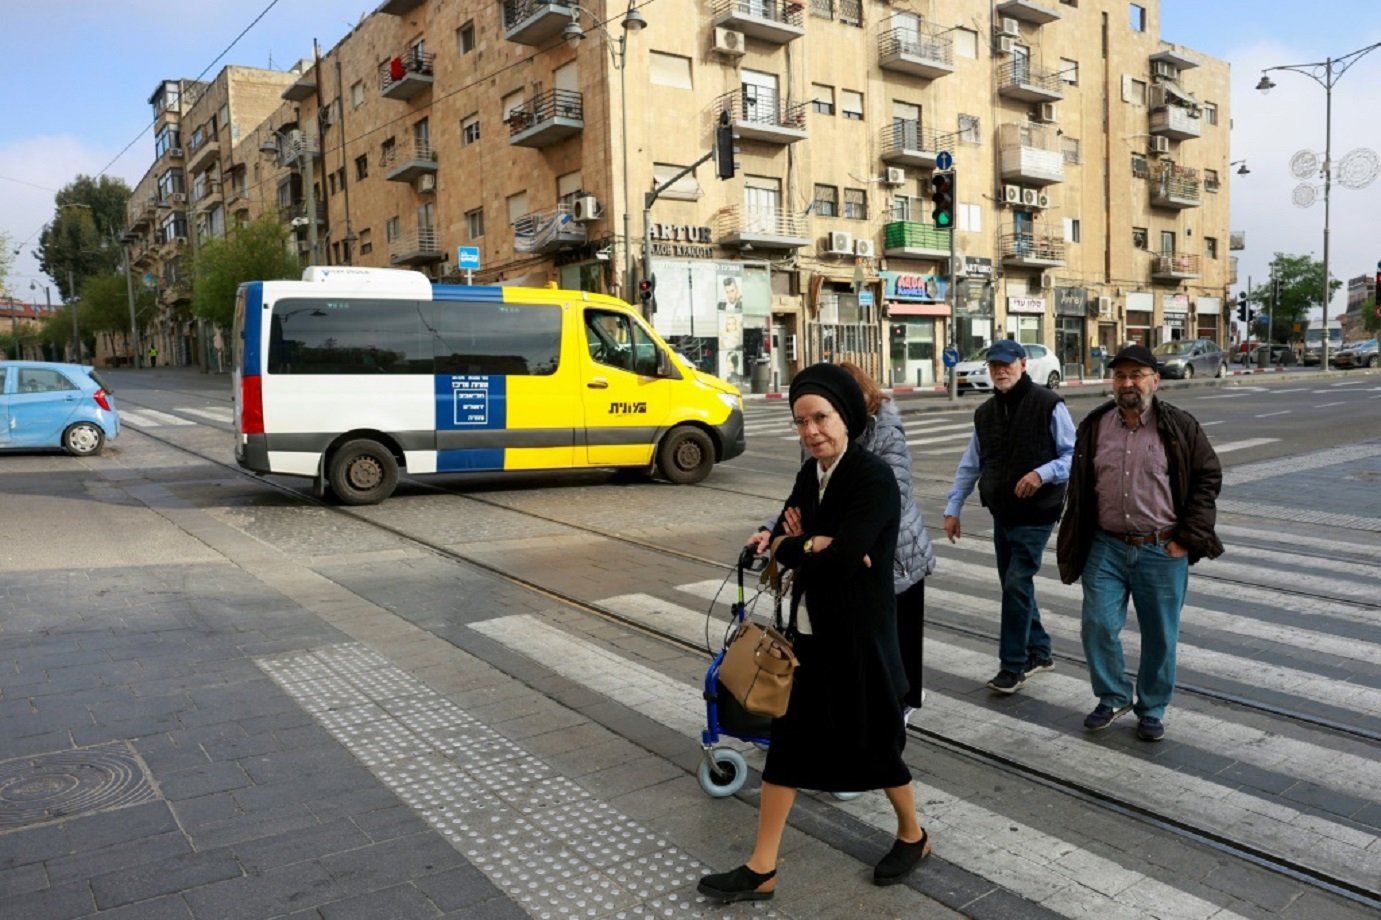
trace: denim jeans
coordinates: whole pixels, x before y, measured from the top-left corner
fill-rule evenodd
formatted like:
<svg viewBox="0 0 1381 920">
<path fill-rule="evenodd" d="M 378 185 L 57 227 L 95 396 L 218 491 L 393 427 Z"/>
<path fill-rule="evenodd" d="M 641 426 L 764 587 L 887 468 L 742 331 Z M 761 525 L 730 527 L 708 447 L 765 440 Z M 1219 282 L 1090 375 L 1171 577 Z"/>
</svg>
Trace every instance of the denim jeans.
<svg viewBox="0 0 1381 920">
<path fill-rule="evenodd" d="M 1052 648 L 1051 639 L 1042 626 L 1034 588 L 1034 577 L 1040 569 L 1044 551 L 1055 524 L 1007 526 L 994 519 L 993 539 L 998 572 L 1002 588 L 999 654 L 1001 669 L 1019 674 L 1025 673 L 1028 656 L 1050 657 Z"/>
<path fill-rule="evenodd" d="M 1082 575 L 1083 592 L 1081 634 L 1094 693 L 1101 701 L 1117 709 L 1132 704 L 1137 715 L 1162 719 L 1174 690 L 1179 622 L 1187 590 L 1189 557 L 1171 558 L 1164 544 L 1154 543 L 1132 546 L 1101 531 L 1095 535 Z M 1129 596 L 1134 604 L 1141 637 L 1141 654 L 1135 684 L 1127 677 L 1120 633 L 1126 622 Z"/>
</svg>

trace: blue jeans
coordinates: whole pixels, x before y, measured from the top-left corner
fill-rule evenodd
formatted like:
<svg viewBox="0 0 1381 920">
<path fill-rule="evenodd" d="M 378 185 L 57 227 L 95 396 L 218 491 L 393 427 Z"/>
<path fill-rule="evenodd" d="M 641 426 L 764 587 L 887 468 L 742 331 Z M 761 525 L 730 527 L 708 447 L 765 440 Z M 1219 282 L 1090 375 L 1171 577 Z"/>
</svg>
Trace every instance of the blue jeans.
<svg viewBox="0 0 1381 920">
<path fill-rule="evenodd" d="M 1029 656 L 1051 657 L 1051 639 L 1041 624 L 1033 580 L 1041 566 L 1044 551 L 1055 524 L 1007 526 L 994 519 L 993 540 L 1002 592 L 999 656 L 1002 670 L 1024 674 Z"/>
<path fill-rule="evenodd" d="M 1103 703 L 1118 709 L 1132 704 L 1137 715 L 1162 719 L 1173 693 L 1176 667 L 1176 650 L 1180 617 L 1187 590 L 1189 557 L 1171 558 L 1164 544 L 1154 543 L 1132 546 L 1102 531 L 1096 534 L 1082 574 L 1083 593 L 1081 635 L 1094 693 Z M 1126 622 L 1129 596 L 1134 603 L 1141 636 L 1141 654 L 1135 684 L 1127 677 L 1120 634 Z"/>
</svg>

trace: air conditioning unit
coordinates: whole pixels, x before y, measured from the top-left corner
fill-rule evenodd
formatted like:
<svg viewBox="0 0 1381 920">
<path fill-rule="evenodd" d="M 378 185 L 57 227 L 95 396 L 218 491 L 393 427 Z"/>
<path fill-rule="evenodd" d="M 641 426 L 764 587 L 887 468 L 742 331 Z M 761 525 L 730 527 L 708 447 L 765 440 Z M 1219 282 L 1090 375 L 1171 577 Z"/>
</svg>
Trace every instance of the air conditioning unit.
<svg viewBox="0 0 1381 920">
<path fill-rule="evenodd" d="M 968 268 L 965 257 L 961 256 L 956 256 L 949 265 L 950 274 L 956 277 L 965 277 L 968 273 Z"/>
<path fill-rule="evenodd" d="M 745 52 L 744 33 L 724 27 L 716 27 L 714 31 L 714 41 L 713 50 L 718 53 L 729 56 L 742 56 Z"/>
<path fill-rule="evenodd" d="M 1019 186 L 1013 185 L 1005 185 L 1003 188 L 1003 195 L 1002 200 L 1004 204 L 1011 205 L 1021 204 L 1022 190 Z"/>
<path fill-rule="evenodd" d="M 832 254 L 854 254 L 853 240 L 850 233 L 841 231 L 833 231 L 829 233 L 827 251 Z"/>
<path fill-rule="evenodd" d="M 1152 154 L 1168 154 L 1170 151 L 1170 142 L 1168 137 L 1162 136 L 1152 136 L 1149 140 L 1149 149 Z"/>
<path fill-rule="evenodd" d="M 1099 315 L 1105 317 L 1111 317 L 1113 309 L 1113 298 L 1108 296 L 1101 296 L 1097 298 L 1098 312 Z"/>
<path fill-rule="evenodd" d="M 1008 36 L 1003 36 L 999 38 L 998 47 L 999 55 L 1010 55 L 1014 53 L 1016 45 L 1016 40 Z"/>
<path fill-rule="evenodd" d="M 855 241 L 854 251 L 857 256 L 865 258 L 871 258 L 875 257 L 875 245 L 873 240 L 869 239 L 859 239 Z"/>
<path fill-rule="evenodd" d="M 1035 107 L 1032 112 L 1034 120 L 1044 123 L 1054 123 L 1057 119 L 1057 107 L 1055 103 L 1045 102 Z"/>
<path fill-rule="evenodd" d="M 1171 63 L 1163 61 L 1154 61 L 1151 66 L 1151 73 L 1153 77 L 1174 80 L 1178 79 L 1179 75 L 1178 69 Z"/>
<path fill-rule="evenodd" d="M 187 197 L 185 193 L 179 192 L 173 192 L 169 196 L 170 201 L 175 204 L 185 204 Z"/>
<path fill-rule="evenodd" d="M 890 186 L 899 186 L 905 184 L 906 180 L 906 174 L 905 169 L 898 167 L 888 167 L 885 174 L 884 183 Z"/>
<path fill-rule="evenodd" d="M 1054 287 L 1055 280 L 1053 272 L 1047 272 L 1049 271 L 1041 273 L 1039 280 L 1041 289 L 1050 289 Z"/>
<path fill-rule="evenodd" d="M 1023 188 L 1021 191 L 1021 202 L 1023 206 L 1036 207 L 1038 199 L 1038 190 L 1030 188 Z"/>
<path fill-rule="evenodd" d="M 1020 37 L 1020 25 L 1017 19 L 1008 17 L 1002 17 L 998 29 L 1000 35 L 1014 37 Z"/>
<path fill-rule="evenodd" d="M 425 173 L 418 177 L 416 188 L 417 192 L 422 193 L 432 193 L 436 191 L 436 174 Z"/>
<path fill-rule="evenodd" d="M 1040 209 L 1046 209 L 1050 207 L 1050 197 L 1048 191 L 1040 190 L 1037 194 L 1036 207 Z"/>
<path fill-rule="evenodd" d="M 599 219 L 603 214 L 596 196 L 586 195 L 575 198 L 572 208 L 572 215 L 574 220 L 580 222 L 587 222 Z"/>
<path fill-rule="evenodd" d="M 184 158 L 184 152 L 181 147 L 173 147 L 168 150 L 169 156 L 173 158 Z"/>
</svg>

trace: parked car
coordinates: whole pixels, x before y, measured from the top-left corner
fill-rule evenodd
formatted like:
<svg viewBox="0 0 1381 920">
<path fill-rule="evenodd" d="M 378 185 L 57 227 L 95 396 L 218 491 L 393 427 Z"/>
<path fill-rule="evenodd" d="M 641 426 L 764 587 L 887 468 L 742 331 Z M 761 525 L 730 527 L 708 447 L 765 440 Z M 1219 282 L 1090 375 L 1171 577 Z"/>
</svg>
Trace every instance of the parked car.
<svg viewBox="0 0 1381 920">
<path fill-rule="evenodd" d="M 0 449 L 60 448 L 75 456 L 90 456 L 100 453 L 106 441 L 117 438 L 120 425 L 118 411 L 110 389 L 91 366 L 63 363 L 28 361 L 0 361 Z"/>
<path fill-rule="evenodd" d="M 1051 350 L 1039 344 L 1022 344 L 1027 356 L 1026 373 L 1037 383 L 1053 389 L 1059 386 L 1062 378 L 1059 360 Z M 986 346 L 955 366 L 954 371 L 957 375 L 957 392 L 977 391 L 991 392 L 993 387 L 986 363 Z"/>
<path fill-rule="evenodd" d="M 1378 357 L 1378 340 L 1374 338 L 1369 340 L 1347 344 L 1331 357 L 1335 366 L 1341 369 L 1366 367 L 1375 369 L 1381 361 Z"/>
<path fill-rule="evenodd" d="M 1167 341 L 1151 349 L 1162 377 L 1190 379 L 1197 375 L 1220 377 L 1227 373 L 1228 356 L 1210 339 Z"/>
</svg>

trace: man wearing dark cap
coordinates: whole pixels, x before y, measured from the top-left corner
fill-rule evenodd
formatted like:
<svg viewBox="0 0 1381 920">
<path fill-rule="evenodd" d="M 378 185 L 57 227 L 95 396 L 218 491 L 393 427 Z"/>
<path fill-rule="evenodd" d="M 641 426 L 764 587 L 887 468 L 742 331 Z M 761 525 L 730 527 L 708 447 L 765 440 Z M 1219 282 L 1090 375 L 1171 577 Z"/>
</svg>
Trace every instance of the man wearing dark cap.
<svg viewBox="0 0 1381 920">
<path fill-rule="evenodd" d="M 951 543 L 961 538 L 960 511 L 976 484 L 983 504 L 993 517 L 993 541 L 1002 594 L 999 646 L 1000 671 L 986 685 L 995 693 L 1012 694 L 1024 686 L 1028 675 L 1053 668 L 1051 638 L 1042 626 L 1033 583 L 1051 533 L 1060 515 L 1074 447 L 1074 425 L 1064 401 L 1051 390 L 1036 386 L 1026 372 L 1026 351 L 1015 340 L 1000 340 L 987 349 L 986 360 L 995 393 L 975 411 L 975 430 L 957 468 L 945 509 L 944 528 Z"/>
<path fill-rule="evenodd" d="M 1081 636 L 1097 706 L 1083 721 L 1088 731 L 1102 730 L 1131 708 L 1138 715 L 1137 738 L 1155 742 L 1164 737 L 1164 713 L 1174 690 L 1179 621 L 1187 589 L 1189 565 L 1201 558 L 1219 557 L 1224 549 L 1215 532 L 1216 501 L 1222 482 L 1221 465 L 1202 428 L 1190 414 L 1155 397 L 1160 379 L 1153 354 L 1142 345 L 1127 345 L 1110 361 L 1115 399 L 1093 410 L 1079 425 L 1067 504 L 1057 541 L 1057 559 L 1063 583 L 1083 582 Z M 1129 596 L 1134 602 L 1141 635 L 1141 655 L 1135 685 L 1126 677 L 1120 633 L 1125 623 Z"/>
</svg>

